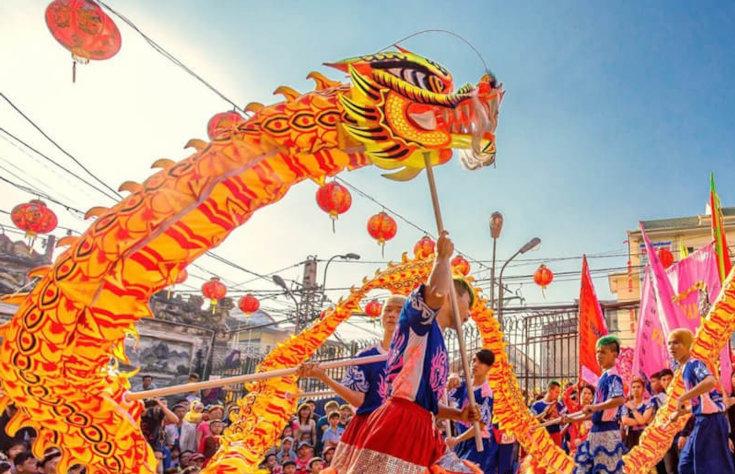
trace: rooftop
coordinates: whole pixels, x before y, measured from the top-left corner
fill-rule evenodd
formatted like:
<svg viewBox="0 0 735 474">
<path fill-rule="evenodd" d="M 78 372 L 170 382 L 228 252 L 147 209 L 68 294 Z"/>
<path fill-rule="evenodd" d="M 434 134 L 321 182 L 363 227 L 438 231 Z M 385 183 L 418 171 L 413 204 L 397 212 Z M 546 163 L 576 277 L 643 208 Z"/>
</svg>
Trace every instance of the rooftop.
<svg viewBox="0 0 735 474">
<path fill-rule="evenodd" d="M 640 221 L 647 231 L 659 231 L 668 230 L 689 229 L 701 227 L 706 228 L 710 228 L 710 215 L 707 214 L 692 216 L 648 220 Z M 726 207 L 721 209 L 728 227 L 735 226 L 735 207 Z M 634 231 L 629 232 L 634 233 L 640 232 L 638 229 Z"/>
</svg>

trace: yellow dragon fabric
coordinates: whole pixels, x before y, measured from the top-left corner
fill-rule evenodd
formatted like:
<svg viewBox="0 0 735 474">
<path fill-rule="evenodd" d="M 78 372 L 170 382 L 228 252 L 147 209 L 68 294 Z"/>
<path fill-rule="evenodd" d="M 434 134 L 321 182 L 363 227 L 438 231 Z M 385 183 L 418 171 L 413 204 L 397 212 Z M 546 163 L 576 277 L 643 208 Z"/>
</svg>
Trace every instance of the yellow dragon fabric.
<svg viewBox="0 0 735 474">
<path fill-rule="evenodd" d="M 348 71 L 352 82 L 344 85 L 315 72 L 308 76 L 316 82 L 316 90 L 303 94 L 283 85 L 276 90 L 285 100 L 269 107 L 251 102 L 246 108 L 252 115 L 229 129 L 218 130 L 211 143 L 193 139 L 186 144 L 196 152 L 178 163 L 163 158 L 153 164 L 160 170 L 142 183 L 126 182 L 119 187 L 129 195 L 111 208 L 91 208 L 86 217 L 96 219 L 81 236 L 61 238 L 59 244 L 66 247 L 51 266 L 31 272 L 39 280 L 29 293 L 9 295 L 4 301 L 19 305 L 15 316 L 0 329 L 0 408 L 12 403 L 19 409 L 6 428 L 12 433 L 23 426 L 32 426 L 39 434 L 32 448 L 39 457 L 47 447 L 57 446 L 63 454 L 58 469 L 64 473 L 73 463 L 86 464 L 89 473 L 152 473 L 156 463 L 139 427 L 142 405 L 125 401 L 129 375 L 110 370 L 112 358 L 125 361 L 124 338 L 135 333 L 135 322 L 151 315 L 147 301 L 156 292 L 174 283 L 183 269 L 203 253 L 216 246 L 261 207 L 278 202 L 293 185 L 307 178 L 319 183 L 343 171 L 374 164 L 394 172 L 396 179 L 406 179 L 421 169 L 418 157 L 428 152 L 435 164 L 448 161 L 452 148 L 467 148 L 463 161 L 471 168 L 491 163 L 495 159 L 494 130 L 502 90 L 491 75 L 484 75 L 476 86 L 465 86 L 454 92 L 451 75 L 440 65 L 407 51 L 399 50 L 340 61 L 333 66 Z M 404 108 L 400 115 L 395 104 L 400 102 Z M 433 132 L 429 141 L 423 133 Z"/>
</svg>

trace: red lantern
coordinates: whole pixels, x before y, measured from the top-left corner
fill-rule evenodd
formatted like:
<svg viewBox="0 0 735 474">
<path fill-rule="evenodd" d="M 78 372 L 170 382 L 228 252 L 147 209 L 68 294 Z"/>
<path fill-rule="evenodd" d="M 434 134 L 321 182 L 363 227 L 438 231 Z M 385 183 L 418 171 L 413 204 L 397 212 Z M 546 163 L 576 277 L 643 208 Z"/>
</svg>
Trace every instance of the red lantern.
<svg viewBox="0 0 735 474">
<path fill-rule="evenodd" d="M 211 141 L 212 140 L 225 140 L 231 138 L 233 133 L 237 131 L 239 125 L 240 125 L 246 121 L 241 115 L 233 111 L 215 114 L 209 121 L 207 125 L 207 133 Z"/>
<path fill-rule="evenodd" d="M 533 275 L 534 282 L 542 288 L 542 294 L 546 287 L 552 282 L 555 274 L 542 263 Z"/>
<path fill-rule="evenodd" d="M 212 277 L 209 281 L 205 282 L 202 286 L 202 292 L 204 296 L 210 300 L 210 304 L 213 314 L 215 311 L 218 300 L 224 298 L 227 292 L 226 286 L 222 283 L 218 277 Z"/>
<path fill-rule="evenodd" d="M 316 197 L 317 202 L 320 208 L 329 214 L 332 220 L 333 232 L 334 230 L 334 221 L 342 214 L 350 208 L 352 200 L 351 195 L 348 189 L 336 182 L 333 181 L 322 186 L 317 190 Z"/>
<path fill-rule="evenodd" d="M 260 306 L 259 300 L 251 294 L 247 294 L 240 299 L 238 305 L 241 311 L 247 315 L 255 312 L 259 310 Z"/>
<path fill-rule="evenodd" d="M 34 242 L 36 234 L 45 234 L 52 231 L 56 228 L 58 221 L 57 217 L 54 212 L 49 209 L 43 201 L 39 200 L 31 200 L 30 202 L 21 204 L 14 207 L 11 212 L 11 219 L 18 228 L 26 232 L 26 237 L 30 239 L 29 246 Z"/>
<path fill-rule="evenodd" d="M 658 250 L 657 254 L 660 261 L 664 268 L 667 269 L 673 264 L 675 259 L 672 253 L 668 248 L 663 247 Z"/>
<path fill-rule="evenodd" d="M 383 305 L 376 300 L 372 300 L 365 305 L 364 311 L 366 315 L 374 318 L 379 317 L 382 313 Z"/>
<path fill-rule="evenodd" d="M 429 236 L 424 236 L 415 244 L 414 249 L 414 253 L 415 257 L 421 259 L 426 258 L 433 254 L 435 250 L 435 243 Z"/>
<path fill-rule="evenodd" d="M 90 59 L 97 60 L 109 59 L 119 51 L 121 44 L 121 37 L 118 29 L 112 19 L 94 2 L 90 0 L 54 0 L 47 8 L 45 14 L 46 23 L 53 37 L 72 53 L 73 62 L 73 82 L 75 79 L 77 62 L 84 64 L 88 63 Z"/>
<path fill-rule="evenodd" d="M 377 240 L 379 245 L 381 245 L 381 255 L 383 252 L 385 242 L 394 238 L 397 232 L 397 225 L 394 219 L 385 212 L 381 212 L 369 218 L 367 225 L 367 229 L 370 236 Z"/>
<path fill-rule="evenodd" d="M 451 261 L 451 265 L 452 269 L 459 273 L 466 276 L 470 273 L 471 268 L 469 263 L 462 255 L 456 255 Z"/>
</svg>

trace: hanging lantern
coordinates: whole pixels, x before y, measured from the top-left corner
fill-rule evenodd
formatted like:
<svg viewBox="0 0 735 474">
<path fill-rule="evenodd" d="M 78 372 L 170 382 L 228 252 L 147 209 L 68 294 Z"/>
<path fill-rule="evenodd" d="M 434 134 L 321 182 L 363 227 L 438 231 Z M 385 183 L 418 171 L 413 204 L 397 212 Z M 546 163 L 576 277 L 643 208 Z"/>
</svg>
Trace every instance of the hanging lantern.
<svg viewBox="0 0 735 474">
<path fill-rule="evenodd" d="M 54 230 L 58 223 L 57 217 L 53 211 L 49 209 L 43 201 L 39 200 L 32 200 L 27 203 L 20 204 L 14 207 L 11 212 L 11 219 L 16 226 L 25 232 L 31 247 L 37 234 L 46 234 Z"/>
<path fill-rule="evenodd" d="M 542 288 L 542 293 L 545 297 L 544 289 L 553 281 L 554 273 L 543 264 L 542 263 L 533 275 L 534 282 Z"/>
<path fill-rule="evenodd" d="M 367 230 L 370 236 L 377 240 L 379 245 L 381 245 L 381 255 L 384 255 L 384 250 L 385 242 L 394 238 L 397 232 L 397 225 L 394 219 L 385 212 L 381 212 L 370 217 L 367 224 Z"/>
<path fill-rule="evenodd" d="M 91 0 L 54 0 L 47 8 L 45 14 L 46 23 L 51 33 L 56 40 L 71 52 L 73 61 L 73 82 L 76 77 L 76 63 L 86 64 L 91 60 L 103 60 L 111 58 L 119 51 L 121 44 L 120 32 L 111 18 L 105 14 L 101 7 Z"/>
<path fill-rule="evenodd" d="M 215 312 L 217 304 L 219 300 L 225 297 L 227 290 L 225 286 L 218 277 L 212 277 L 209 281 L 205 282 L 202 286 L 202 292 L 204 296 L 210 300 L 210 306 L 213 314 Z"/>
<path fill-rule="evenodd" d="M 332 221 L 332 227 L 334 232 L 334 223 L 338 216 L 349 210 L 352 200 L 349 190 L 335 181 L 333 181 L 322 186 L 317 190 L 316 197 L 317 203 L 321 209 L 328 213 Z"/>
<path fill-rule="evenodd" d="M 435 243 L 429 236 L 424 236 L 415 244 L 414 249 L 414 254 L 416 258 L 427 258 L 435 252 Z"/>
<path fill-rule="evenodd" d="M 668 248 L 663 247 L 658 249 L 657 253 L 659 260 L 665 269 L 667 269 L 673 264 L 675 259 L 672 253 Z"/>
<path fill-rule="evenodd" d="M 463 275 L 466 276 L 470 273 L 471 268 L 469 263 L 462 255 L 456 255 L 451 261 L 451 266 L 454 271 Z"/>
<path fill-rule="evenodd" d="M 249 315 L 259 310 L 260 306 L 259 300 L 251 294 L 247 294 L 240 299 L 238 303 L 238 306 L 245 315 Z"/>
<path fill-rule="evenodd" d="M 379 317 L 382 313 L 383 305 L 376 300 L 372 300 L 366 304 L 364 308 L 364 311 L 367 316 L 374 318 Z"/>
<path fill-rule="evenodd" d="M 212 140 L 227 140 L 238 130 L 238 126 L 245 122 L 245 120 L 239 113 L 232 111 L 215 114 L 210 120 L 207 125 L 207 133 L 211 141 Z"/>
</svg>

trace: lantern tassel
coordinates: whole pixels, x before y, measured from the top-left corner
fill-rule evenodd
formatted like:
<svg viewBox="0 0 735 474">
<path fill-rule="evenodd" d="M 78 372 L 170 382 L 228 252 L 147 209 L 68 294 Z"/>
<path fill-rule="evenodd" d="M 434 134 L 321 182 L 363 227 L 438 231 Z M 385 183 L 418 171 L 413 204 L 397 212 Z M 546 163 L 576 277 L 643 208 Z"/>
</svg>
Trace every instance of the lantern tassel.
<svg viewBox="0 0 735 474">
<path fill-rule="evenodd" d="M 385 241 L 381 241 L 380 243 L 381 247 L 381 257 L 384 258 L 384 255 Z"/>
<path fill-rule="evenodd" d="M 336 234 L 336 228 L 335 223 L 336 219 L 335 217 L 331 217 L 332 223 L 332 228 L 333 234 Z"/>
<path fill-rule="evenodd" d="M 77 63 L 75 59 L 73 62 L 72 73 L 72 77 L 73 81 L 71 82 L 75 83 L 76 81 L 76 67 Z"/>
<path fill-rule="evenodd" d="M 215 314 L 217 305 L 217 300 L 213 300 L 215 299 L 211 300 L 211 310 L 212 314 Z"/>
</svg>

